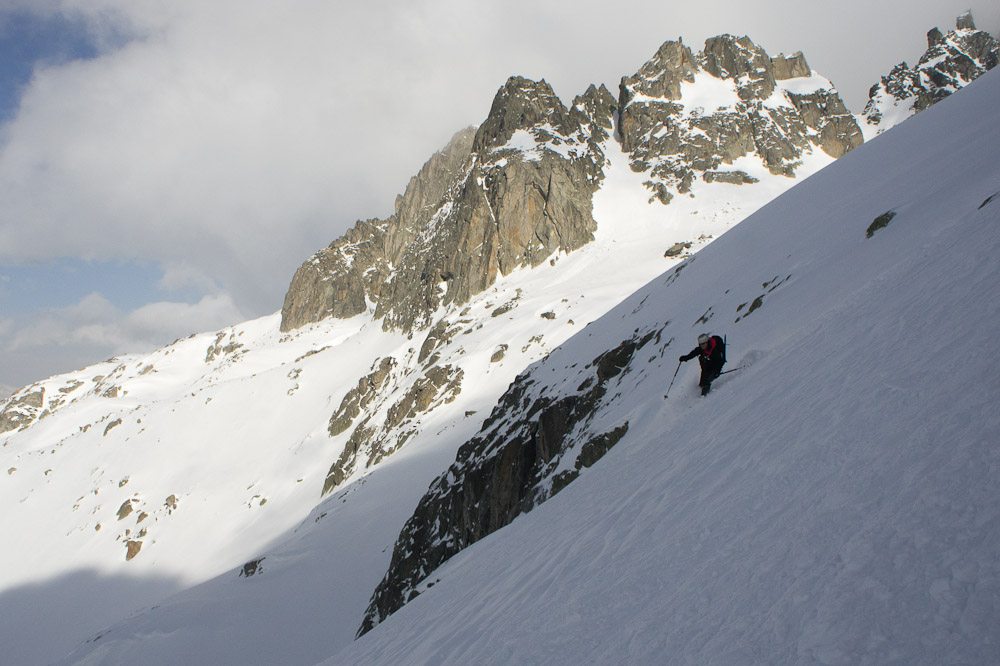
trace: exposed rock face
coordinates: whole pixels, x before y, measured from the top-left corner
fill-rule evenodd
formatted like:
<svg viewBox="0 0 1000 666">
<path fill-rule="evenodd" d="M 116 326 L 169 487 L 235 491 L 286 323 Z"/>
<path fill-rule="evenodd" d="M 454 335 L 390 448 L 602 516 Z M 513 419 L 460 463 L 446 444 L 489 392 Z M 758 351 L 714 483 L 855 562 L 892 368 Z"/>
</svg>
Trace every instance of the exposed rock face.
<svg viewBox="0 0 1000 666">
<path fill-rule="evenodd" d="M 942 100 L 996 66 L 1000 58 L 1000 43 L 987 32 L 976 29 L 972 15 L 967 13 L 956 20 L 956 29 L 944 35 L 937 27 L 927 32 L 928 49 L 912 69 L 905 61 L 896 66 L 869 91 L 869 100 L 862 114 L 867 134 L 875 135 Z"/>
<path fill-rule="evenodd" d="M 32 423 L 38 418 L 44 405 L 45 392 L 43 388 L 29 387 L 15 394 L 0 413 L 0 434 L 19 429 Z"/>
<path fill-rule="evenodd" d="M 390 358 L 382 360 L 374 371 L 360 381 L 358 387 L 350 391 L 331 420 L 330 434 L 345 432 L 359 415 L 365 414 L 354 429 L 337 461 L 331 466 L 324 483 L 322 494 L 327 494 L 337 488 L 357 469 L 372 466 L 402 446 L 416 431 L 415 420 L 420 416 L 454 400 L 460 392 L 464 371 L 457 367 L 431 365 L 397 396 L 389 388 L 403 384 L 403 378 L 391 376 L 396 361 Z"/>
<path fill-rule="evenodd" d="M 707 40 L 702 54 L 695 54 L 681 42 L 667 42 L 635 75 L 623 78 L 620 87 L 620 128 L 622 144 L 635 171 L 647 171 L 650 177 L 646 184 L 655 198 L 666 204 L 676 195 L 688 193 L 698 176 L 707 182 L 747 183 L 754 182 L 739 171 L 721 168 L 746 155 L 757 154 L 772 173 L 793 176 L 803 154 L 817 146 L 836 158 L 862 143 L 860 128 L 830 84 L 818 78 L 804 93 L 785 90 L 779 82 L 813 76 L 802 53 L 772 58 L 748 38 L 725 35 Z M 711 77 L 725 84 L 713 86 L 715 97 L 694 102 L 685 102 L 683 86 Z"/>
<path fill-rule="evenodd" d="M 284 332 L 329 317 L 350 317 L 372 309 L 385 328 L 409 332 L 428 327 L 438 306 L 464 303 L 516 268 L 536 266 L 557 251 L 573 251 L 593 239 L 592 195 L 601 182 L 605 160 L 600 146 L 614 131 L 617 112 L 619 137 L 634 170 L 648 172 L 650 193 L 664 203 L 688 191 L 698 177 L 709 183 L 749 184 L 757 181 L 740 168 L 731 168 L 735 160 L 755 153 L 774 174 L 793 175 L 804 153 L 817 147 L 836 157 L 861 144 L 861 132 L 828 81 L 813 75 L 802 53 L 772 58 L 748 38 L 725 35 L 707 40 L 703 53 L 695 54 L 681 42 L 666 42 L 634 76 L 622 78 L 618 100 L 604 87 L 592 86 L 567 109 L 546 82 L 513 77 L 498 91 L 488 117 L 478 129 L 463 130 L 411 180 L 389 219 L 362 221 L 299 268 L 285 297 L 281 327 Z M 699 79 L 716 79 L 712 94 L 723 91 L 723 99 L 684 101 L 683 88 Z M 782 82 L 795 80 L 794 95 Z"/>
<path fill-rule="evenodd" d="M 384 325 L 405 330 L 430 324 L 429 314 L 441 304 L 462 303 L 493 284 L 497 278 L 520 267 L 538 265 L 558 250 L 573 251 L 591 240 L 596 226 L 592 216 L 591 198 L 602 174 L 577 117 L 570 114 L 545 82 L 537 83 L 518 78 L 510 80 L 497 97 L 489 118 L 477 134 L 473 145 L 475 157 L 468 176 L 432 222 L 433 232 L 418 237 L 387 285 L 388 293 L 376 309 L 376 316 L 384 316 Z"/>
<path fill-rule="evenodd" d="M 377 398 L 379 392 L 385 385 L 389 378 L 389 374 L 396 364 L 394 358 L 388 357 L 376 361 L 378 368 L 360 380 L 357 387 L 353 389 L 344 397 L 338 410 L 331 419 L 329 429 L 329 435 L 335 436 L 347 430 L 353 422 L 371 402 Z"/>
<path fill-rule="evenodd" d="M 342 237 L 313 256 L 298 269 L 287 292 L 282 312 L 281 330 L 285 332 L 328 317 L 348 318 L 365 311 L 368 301 L 378 301 L 384 286 L 390 278 L 393 265 L 399 261 L 417 233 L 424 227 L 441 204 L 446 192 L 466 170 L 475 130 L 469 127 L 455 135 L 445 149 L 434 155 L 410 181 L 403 195 L 397 198 L 394 215 L 387 220 L 361 220 Z"/>
<path fill-rule="evenodd" d="M 596 428 L 592 420 L 616 379 L 626 372 L 635 353 L 657 336 L 653 332 L 627 340 L 597 358 L 581 373 L 583 380 L 576 390 L 553 396 L 528 373 L 520 375 L 495 408 L 477 436 L 461 447 L 455 463 L 433 483 L 398 538 L 389 570 L 374 594 L 359 634 L 365 633 L 417 594 L 417 585 L 434 569 L 462 549 L 497 530 L 561 490 L 585 468 L 591 466 L 627 433 L 627 422 L 609 429 Z"/>
<path fill-rule="evenodd" d="M 477 131 L 466 130 L 456 136 L 448 147 L 429 161 L 397 201 L 395 214 L 387 220 L 360 222 L 342 238 L 301 266 L 285 298 L 281 330 L 285 331 L 331 316 L 348 317 L 364 311 L 372 303 L 384 327 L 406 331 L 429 326 L 431 314 L 442 304 L 462 303 L 491 285 L 500 276 L 524 266 L 536 266 L 557 251 L 573 251 L 591 240 L 596 226 L 592 216 L 591 198 L 602 177 L 603 156 L 596 145 L 610 130 L 614 99 L 605 88 L 591 88 L 571 111 L 564 106 L 547 83 L 513 77 L 499 90 L 488 118 Z"/>
</svg>

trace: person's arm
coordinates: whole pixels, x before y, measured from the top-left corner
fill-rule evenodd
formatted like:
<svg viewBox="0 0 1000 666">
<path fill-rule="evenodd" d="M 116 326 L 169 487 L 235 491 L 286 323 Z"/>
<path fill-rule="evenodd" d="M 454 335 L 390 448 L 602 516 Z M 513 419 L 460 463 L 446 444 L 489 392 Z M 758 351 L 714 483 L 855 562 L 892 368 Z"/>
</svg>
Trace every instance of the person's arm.
<svg viewBox="0 0 1000 666">
<path fill-rule="evenodd" d="M 697 356 L 701 348 L 697 347 L 689 353 L 685 355 L 680 356 L 679 359 L 680 362 L 685 362 L 690 360 Z"/>
</svg>

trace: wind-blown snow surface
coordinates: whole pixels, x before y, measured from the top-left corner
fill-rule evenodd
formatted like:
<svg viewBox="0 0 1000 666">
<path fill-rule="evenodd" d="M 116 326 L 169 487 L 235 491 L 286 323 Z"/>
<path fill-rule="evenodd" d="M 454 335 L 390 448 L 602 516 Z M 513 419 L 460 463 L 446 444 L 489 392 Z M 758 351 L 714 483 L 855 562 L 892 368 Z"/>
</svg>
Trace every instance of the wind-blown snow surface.
<svg viewBox="0 0 1000 666">
<path fill-rule="evenodd" d="M 993 73 L 850 155 L 787 193 L 699 253 L 680 274 L 660 277 L 532 368 L 536 376 L 572 383 L 577 364 L 639 331 L 663 329 L 672 346 L 638 352 L 613 401 L 600 414 L 608 429 L 628 420 L 629 433 L 607 456 L 551 500 L 453 558 L 431 576 L 437 584 L 325 664 L 528 663 L 563 664 L 1000 664 L 1000 417 L 1000 373 L 987 341 L 1000 326 L 1000 165 L 999 74 Z M 677 361 L 703 327 L 728 335 L 730 362 L 745 368 L 721 378 L 708 398 L 695 396 L 695 364 L 684 365 L 668 400 L 662 398 Z M 897 214 L 890 224 L 867 239 L 870 222 L 890 209 Z M 763 305 L 750 314 L 745 305 L 760 295 Z M 713 316 L 706 327 L 696 322 L 709 307 Z"/>
<path fill-rule="evenodd" d="M 419 375 L 416 357 L 423 338 L 385 333 L 369 313 L 344 321 L 327 321 L 290 334 L 279 334 L 277 314 L 214 334 L 195 335 L 151 354 L 124 358 L 41 382 L 21 394 L 44 390 L 43 410 L 51 412 L 26 429 L 0 434 L 0 533 L 11 535 L 0 549 L 0 642 L 4 666 L 54 661 L 85 640 L 70 663 L 214 664 L 314 664 L 351 642 L 372 591 L 388 566 L 395 537 L 432 478 L 451 463 L 458 447 L 472 435 L 516 374 L 679 260 L 663 257 L 674 242 L 689 242 L 697 250 L 797 181 L 769 174 L 758 159 L 743 158 L 739 167 L 762 180 L 754 186 L 696 183 L 691 197 L 679 197 L 669 206 L 649 203 L 644 174 L 635 174 L 611 141 L 606 181 L 594 199 L 597 239 L 580 250 L 508 276 L 464 307 L 438 313 L 463 330 L 437 352 L 441 363 L 462 367 L 466 376 L 459 397 L 418 418 L 419 435 L 369 473 L 361 472 L 321 503 L 319 494 L 327 471 L 339 455 L 350 432 L 329 438 L 327 424 L 346 392 L 384 356 L 399 360 L 394 395 L 403 395 Z M 833 162 L 817 148 L 797 171 L 802 178 Z M 262 557 L 253 577 L 239 577 L 243 563 Z M 142 542 L 141 550 L 126 562 L 129 542 Z M 503 360 L 491 360 L 504 347 Z"/>
</svg>

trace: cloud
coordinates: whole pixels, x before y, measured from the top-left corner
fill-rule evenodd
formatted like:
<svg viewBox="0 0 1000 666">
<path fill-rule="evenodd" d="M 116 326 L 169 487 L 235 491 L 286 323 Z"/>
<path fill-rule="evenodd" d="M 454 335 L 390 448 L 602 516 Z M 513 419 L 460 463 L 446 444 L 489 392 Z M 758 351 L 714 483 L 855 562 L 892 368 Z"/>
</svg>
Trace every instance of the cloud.
<svg viewBox="0 0 1000 666">
<path fill-rule="evenodd" d="M 208 295 L 193 304 L 164 301 L 147 304 L 130 311 L 122 311 L 100 294 L 94 292 L 69 307 L 43 310 L 21 318 L 0 320 L 0 352 L 4 359 L 4 382 L 25 384 L 48 375 L 66 371 L 81 366 L 74 359 L 89 359 L 88 363 L 123 354 L 148 352 L 168 342 L 198 332 L 223 328 L 245 318 L 227 294 Z"/>
<path fill-rule="evenodd" d="M 31 315 L 24 321 L 7 320 L 0 324 L 0 339 L 4 339 L 6 351 L 25 352 L 63 347 L 86 346 L 104 349 L 111 354 L 148 351 L 166 337 L 174 339 L 205 330 L 224 327 L 242 315 L 226 294 L 204 297 L 196 303 L 161 302 L 151 303 L 128 312 L 122 312 L 100 294 L 95 293 L 87 296 L 77 303 L 65 308 L 48 310 Z"/>
</svg>

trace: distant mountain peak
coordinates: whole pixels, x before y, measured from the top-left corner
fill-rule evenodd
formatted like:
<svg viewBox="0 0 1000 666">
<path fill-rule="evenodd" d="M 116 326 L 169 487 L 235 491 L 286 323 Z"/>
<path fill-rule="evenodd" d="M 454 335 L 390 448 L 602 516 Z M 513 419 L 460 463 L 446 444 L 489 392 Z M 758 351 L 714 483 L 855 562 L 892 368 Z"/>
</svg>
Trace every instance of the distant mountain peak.
<svg viewBox="0 0 1000 666">
<path fill-rule="evenodd" d="M 896 66 L 870 89 L 868 101 L 861 115 L 862 126 L 868 139 L 879 134 L 945 98 L 995 67 L 1000 61 L 1000 42 L 987 32 L 977 29 L 971 11 L 956 18 L 956 29 L 945 34 L 936 27 L 927 32 L 928 48 L 913 68 L 904 61 Z"/>
</svg>

